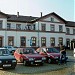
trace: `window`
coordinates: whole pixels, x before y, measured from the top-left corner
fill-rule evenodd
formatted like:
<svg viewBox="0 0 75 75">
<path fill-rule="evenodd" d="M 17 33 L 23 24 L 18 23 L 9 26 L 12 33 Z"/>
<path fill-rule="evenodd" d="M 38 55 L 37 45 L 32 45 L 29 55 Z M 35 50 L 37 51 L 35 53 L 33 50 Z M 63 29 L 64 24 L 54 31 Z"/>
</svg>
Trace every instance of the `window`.
<svg viewBox="0 0 75 75">
<path fill-rule="evenodd" d="M 46 37 L 42 37 L 41 40 L 41 46 L 46 46 Z"/>
<path fill-rule="evenodd" d="M 42 31 L 46 31 L 46 24 L 41 24 L 41 27 Z"/>
<path fill-rule="evenodd" d="M 55 25 L 50 24 L 52 25 L 50 25 L 50 30 L 53 31 L 55 31 Z"/>
<path fill-rule="evenodd" d="M 0 29 L 2 29 L 3 20 L 2 22 L 0 19 Z"/>
<path fill-rule="evenodd" d="M 21 24 L 16 24 L 16 29 L 21 30 Z"/>
<path fill-rule="evenodd" d="M 31 30 L 32 29 L 31 25 L 27 25 L 27 30 Z"/>
<path fill-rule="evenodd" d="M 51 37 L 53 38 L 50 38 L 51 46 L 55 46 L 55 38 Z"/>
<path fill-rule="evenodd" d="M 73 34 L 75 34 L 75 29 L 73 29 Z"/>
<path fill-rule="evenodd" d="M 26 37 L 22 37 L 20 38 L 21 40 L 21 46 L 24 47 L 26 46 Z"/>
<path fill-rule="evenodd" d="M 61 37 L 59 37 L 59 44 L 63 45 L 63 38 Z"/>
<path fill-rule="evenodd" d="M 51 22 L 54 22 L 54 18 L 51 17 Z"/>
<path fill-rule="evenodd" d="M 31 37 L 32 45 L 30 46 L 36 46 L 36 37 Z"/>
<path fill-rule="evenodd" d="M 11 27 L 11 23 L 7 23 L 7 29 L 10 29 Z"/>
<path fill-rule="evenodd" d="M 70 34 L 70 29 L 68 28 L 66 28 L 66 33 L 69 34 Z"/>
<path fill-rule="evenodd" d="M 69 47 L 70 47 L 70 39 L 66 39 L 66 46 Z"/>
<path fill-rule="evenodd" d="M 33 28 L 33 30 L 36 30 L 35 25 L 34 23 Z"/>
<path fill-rule="evenodd" d="M 8 38 L 8 45 L 13 46 L 14 46 L 14 37 L 10 36 Z"/>
<path fill-rule="evenodd" d="M 59 25 L 59 32 L 63 32 L 63 26 L 61 25 Z"/>
</svg>

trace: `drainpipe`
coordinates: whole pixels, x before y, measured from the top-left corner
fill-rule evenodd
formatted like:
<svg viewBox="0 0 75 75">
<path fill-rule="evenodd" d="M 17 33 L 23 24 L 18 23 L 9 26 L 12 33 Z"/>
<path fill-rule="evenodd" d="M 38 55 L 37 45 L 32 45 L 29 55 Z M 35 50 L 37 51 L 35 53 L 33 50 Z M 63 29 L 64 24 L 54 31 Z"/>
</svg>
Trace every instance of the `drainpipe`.
<svg viewBox="0 0 75 75">
<path fill-rule="evenodd" d="M 38 24 L 38 47 L 40 47 L 39 44 L 39 21 Z"/>
</svg>

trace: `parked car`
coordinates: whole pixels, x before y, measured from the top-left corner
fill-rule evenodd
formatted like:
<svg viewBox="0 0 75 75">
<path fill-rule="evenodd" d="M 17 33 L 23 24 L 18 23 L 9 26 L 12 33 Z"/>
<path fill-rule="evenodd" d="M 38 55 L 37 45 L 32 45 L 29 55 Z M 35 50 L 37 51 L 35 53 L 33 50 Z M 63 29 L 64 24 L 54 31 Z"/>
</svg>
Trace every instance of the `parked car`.
<svg viewBox="0 0 75 75">
<path fill-rule="evenodd" d="M 46 58 L 46 60 L 48 63 L 55 62 L 59 61 L 60 56 L 60 52 L 55 48 L 51 47 L 40 47 L 42 48 L 38 48 L 36 51 L 41 55 L 45 56 Z"/>
<path fill-rule="evenodd" d="M 17 62 L 14 56 L 10 55 L 9 50 L 5 48 L 0 48 L 0 68 L 10 68 L 15 69 Z"/>
<path fill-rule="evenodd" d="M 31 65 L 36 64 L 43 65 L 43 64 L 46 59 L 45 57 L 39 54 L 32 48 L 31 48 L 25 47 L 27 48 L 20 48 L 16 49 L 16 52 L 15 50 L 14 55 L 17 61 L 18 59 L 19 62 L 23 62 L 24 65 Z"/>
<path fill-rule="evenodd" d="M 8 49 L 10 52 L 10 53 L 14 53 L 16 49 L 17 48 L 15 48 L 12 46 L 5 46 L 4 48 Z"/>
</svg>

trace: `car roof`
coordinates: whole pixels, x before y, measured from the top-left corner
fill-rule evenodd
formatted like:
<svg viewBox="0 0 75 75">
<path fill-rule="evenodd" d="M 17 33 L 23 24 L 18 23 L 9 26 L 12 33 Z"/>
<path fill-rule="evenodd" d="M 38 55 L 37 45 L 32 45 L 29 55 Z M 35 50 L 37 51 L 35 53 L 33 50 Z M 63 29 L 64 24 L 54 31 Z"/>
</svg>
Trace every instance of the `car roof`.
<svg viewBox="0 0 75 75">
<path fill-rule="evenodd" d="M 7 49 L 5 48 L 0 48 L 1 49 Z"/>
</svg>

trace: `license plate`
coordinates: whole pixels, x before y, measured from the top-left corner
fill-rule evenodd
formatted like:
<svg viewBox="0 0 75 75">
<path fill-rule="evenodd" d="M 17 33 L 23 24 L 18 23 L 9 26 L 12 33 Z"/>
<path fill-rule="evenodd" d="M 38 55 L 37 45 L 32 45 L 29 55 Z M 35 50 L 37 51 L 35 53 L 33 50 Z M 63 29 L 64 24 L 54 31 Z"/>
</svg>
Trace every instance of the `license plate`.
<svg viewBox="0 0 75 75">
<path fill-rule="evenodd" d="M 42 60 L 37 60 L 34 62 L 42 62 Z"/>
<path fill-rule="evenodd" d="M 10 64 L 4 64 L 3 67 L 10 67 L 12 65 Z"/>
</svg>

